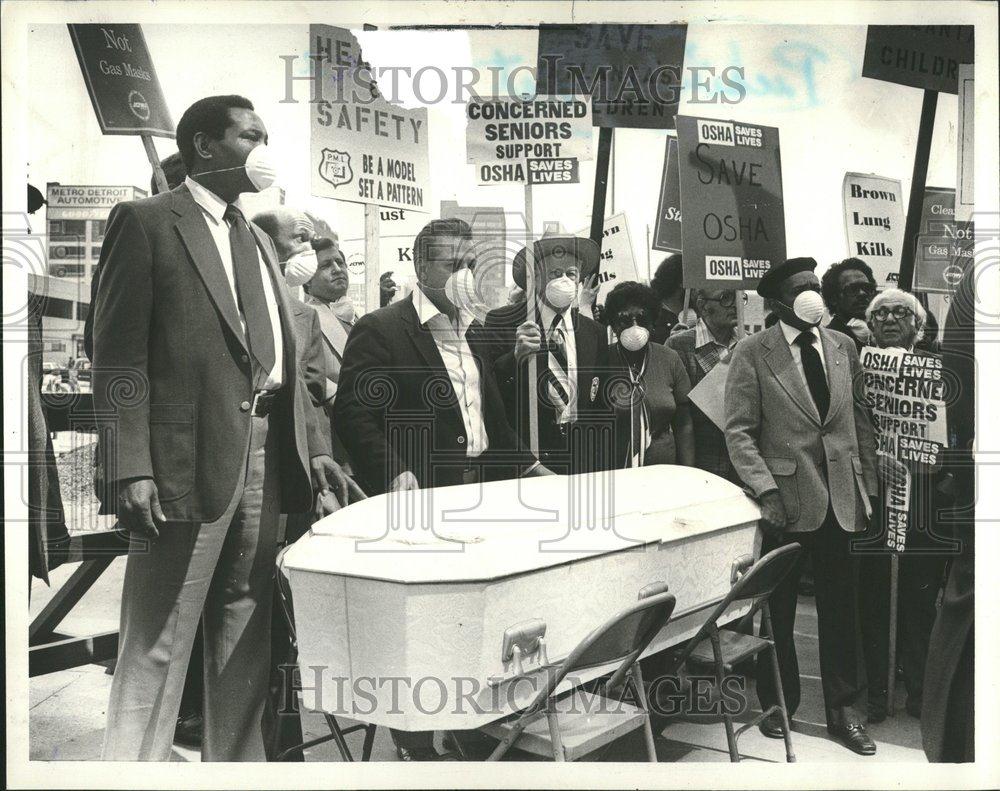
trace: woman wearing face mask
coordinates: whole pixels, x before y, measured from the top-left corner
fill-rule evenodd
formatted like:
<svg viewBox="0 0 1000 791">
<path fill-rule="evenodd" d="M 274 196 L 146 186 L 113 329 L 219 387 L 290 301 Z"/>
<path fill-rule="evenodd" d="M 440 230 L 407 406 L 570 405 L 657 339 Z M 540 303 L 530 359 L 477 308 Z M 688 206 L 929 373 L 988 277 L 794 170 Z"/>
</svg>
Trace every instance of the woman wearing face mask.
<svg viewBox="0 0 1000 791">
<path fill-rule="evenodd" d="M 618 418 L 616 433 L 617 467 L 633 467 L 657 464 L 679 464 L 692 467 L 695 462 L 693 429 L 687 396 L 691 386 L 688 374 L 679 355 L 671 348 L 650 342 L 650 335 L 660 301 L 650 287 L 631 281 L 618 284 L 608 295 L 604 311 L 617 338 L 612 348 L 612 360 L 620 368 L 609 388 L 610 399 Z"/>
</svg>

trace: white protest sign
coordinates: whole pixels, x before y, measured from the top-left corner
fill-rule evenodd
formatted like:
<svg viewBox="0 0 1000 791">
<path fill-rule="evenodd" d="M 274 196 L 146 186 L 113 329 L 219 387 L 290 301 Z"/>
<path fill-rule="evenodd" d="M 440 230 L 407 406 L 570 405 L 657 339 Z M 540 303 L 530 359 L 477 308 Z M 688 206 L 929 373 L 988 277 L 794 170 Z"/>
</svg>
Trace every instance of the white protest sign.
<svg viewBox="0 0 1000 791">
<path fill-rule="evenodd" d="M 848 256 L 860 258 L 872 268 L 878 288 L 895 287 L 898 281 L 905 222 L 900 181 L 869 174 L 846 173 L 843 184 L 843 199 Z"/>
<path fill-rule="evenodd" d="M 600 288 L 596 302 L 603 306 L 607 295 L 614 286 L 623 281 L 640 281 L 628 227 L 626 215 L 622 213 L 605 219 L 599 267 L 599 278 Z M 583 237 L 589 236 L 589 228 L 580 230 L 577 235 Z"/>
<path fill-rule="evenodd" d="M 430 212 L 427 110 L 423 109 L 406 109 L 388 103 L 380 94 L 356 39 L 349 30 L 323 25 L 310 25 L 310 51 L 313 56 L 321 55 L 319 100 L 311 102 L 311 192 L 316 196 L 423 212 Z"/>
<path fill-rule="evenodd" d="M 539 96 L 528 101 L 511 97 L 473 98 L 466 106 L 466 131 L 467 161 L 475 165 L 478 184 L 515 183 L 550 184 L 579 182 L 579 161 L 592 159 L 592 117 L 589 97 L 557 96 Z"/>
<path fill-rule="evenodd" d="M 907 352 L 902 349 L 883 349 L 865 346 L 861 353 L 864 383 L 865 401 L 872 415 L 876 433 L 877 451 L 902 463 L 908 468 L 930 468 L 938 463 L 941 449 L 947 445 L 947 435 L 943 367 L 941 358 Z M 888 548 L 898 551 L 904 550 L 910 494 L 910 475 L 908 471 L 905 479 L 889 488 L 886 505 L 888 538 Z"/>
</svg>

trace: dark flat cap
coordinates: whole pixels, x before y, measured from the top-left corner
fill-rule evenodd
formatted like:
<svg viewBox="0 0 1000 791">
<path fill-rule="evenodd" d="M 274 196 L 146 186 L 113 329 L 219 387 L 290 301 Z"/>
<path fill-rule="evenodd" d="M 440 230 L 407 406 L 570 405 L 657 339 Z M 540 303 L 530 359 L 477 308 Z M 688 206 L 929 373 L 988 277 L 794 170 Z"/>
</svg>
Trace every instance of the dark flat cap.
<svg viewBox="0 0 1000 791">
<path fill-rule="evenodd" d="M 811 257 L 798 257 L 789 259 L 766 272 L 759 282 L 757 292 L 762 298 L 776 298 L 781 284 L 789 277 L 800 272 L 809 271 L 815 271 L 818 263 Z"/>
</svg>

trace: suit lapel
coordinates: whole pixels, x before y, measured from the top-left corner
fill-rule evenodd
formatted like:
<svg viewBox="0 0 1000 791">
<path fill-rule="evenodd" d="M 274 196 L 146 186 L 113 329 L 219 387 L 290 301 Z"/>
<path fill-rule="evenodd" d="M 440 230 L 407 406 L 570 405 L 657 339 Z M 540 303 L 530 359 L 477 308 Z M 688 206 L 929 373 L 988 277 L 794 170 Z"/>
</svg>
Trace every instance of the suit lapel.
<svg viewBox="0 0 1000 791">
<path fill-rule="evenodd" d="M 180 216 L 175 225 L 214 304 L 233 334 L 247 351 L 248 345 L 233 294 L 215 243 L 199 207 L 186 187 L 182 186 L 173 192 L 173 211 Z"/>
<path fill-rule="evenodd" d="M 763 340 L 769 349 L 764 359 L 779 384 L 796 404 L 819 426 L 820 421 L 818 412 L 802 376 L 797 369 L 790 349 L 784 338 L 779 323 L 767 330 L 769 336 Z"/>
<path fill-rule="evenodd" d="M 839 341 L 835 339 L 831 333 L 821 329 L 820 336 L 823 345 L 825 365 L 831 398 L 830 405 L 825 422 L 830 422 L 842 405 L 847 395 L 853 396 L 852 384 L 850 380 L 850 369 L 848 356 Z"/>
<path fill-rule="evenodd" d="M 310 305 L 314 306 L 319 319 L 321 330 L 328 347 L 338 359 L 342 359 L 349 331 L 336 315 L 325 305 L 317 301 L 310 301 Z"/>
</svg>

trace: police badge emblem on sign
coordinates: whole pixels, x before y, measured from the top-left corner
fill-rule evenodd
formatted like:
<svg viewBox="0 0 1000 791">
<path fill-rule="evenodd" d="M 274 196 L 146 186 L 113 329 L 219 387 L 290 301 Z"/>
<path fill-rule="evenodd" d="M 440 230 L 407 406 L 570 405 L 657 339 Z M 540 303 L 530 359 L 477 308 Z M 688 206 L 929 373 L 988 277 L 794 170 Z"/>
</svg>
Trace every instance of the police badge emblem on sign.
<svg viewBox="0 0 1000 791">
<path fill-rule="evenodd" d="M 319 165 L 319 176 L 335 187 L 347 184 L 353 179 L 353 172 L 350 162 L 351 158 L 349 152 L 326 148 L 322 148 L 322 159 Z"/>
</svg>

